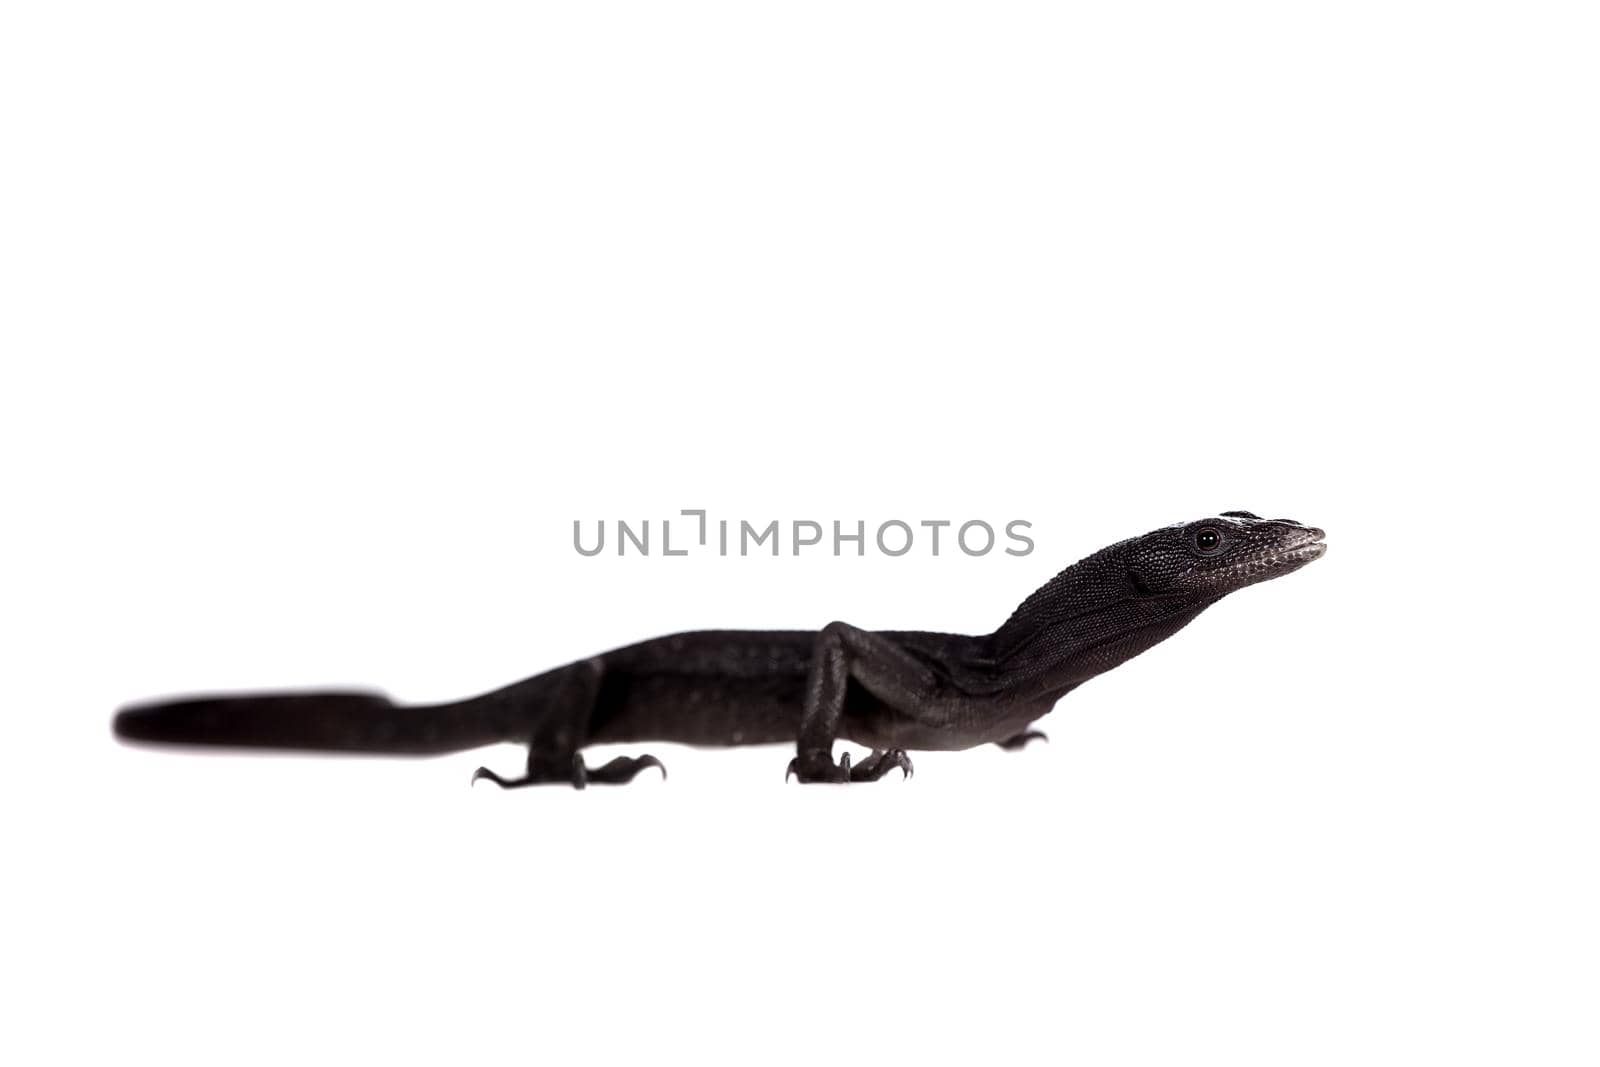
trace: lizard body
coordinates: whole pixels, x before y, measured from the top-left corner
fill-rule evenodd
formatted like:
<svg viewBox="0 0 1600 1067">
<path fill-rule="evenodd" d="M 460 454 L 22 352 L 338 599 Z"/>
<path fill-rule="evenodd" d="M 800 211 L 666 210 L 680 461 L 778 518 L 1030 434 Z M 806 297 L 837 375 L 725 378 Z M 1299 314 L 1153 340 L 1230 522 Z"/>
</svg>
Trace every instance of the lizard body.
<svg viewBox="0 0 1600 1067">
<path fill-rule="evenodd" d="M 788 770 L 804 782 L 873 781 L 895 767 L 910 774 L 909 750 L 957 750 L 991 742 L 1015 749 L 1042 735 L 1028 728 L 1074 688 L 1166 639 L 1227 593 L 1292 572 L 1324 554 L 1323 531 L 1288 520 L 1264 520 L 1242 511 L 1167 527 L 1110 546 L 1065 569 L 1025 600 L 999 629 L 984 635 L 862 630 L 839 621 L 815 631 L 700 631 L 669 635 L 603 653 L 454 704 L 400 707 L 379 694 L 338 692 L 226 695 L 169 701 L 124 709 L 114 720 L 118 737 L 145 742 L 421 755 L 451 752 L 508 740 L 529 745 L 526 774 L 509 780 L 481 767 L 475 776 L 506 785 L 621 783 L 660 761 L 649 755 L 617 757 L 600 768 L 587 768 L 580 751 L 587 744 L 663 741 L 705 746 L 794 743 L 797 750 Z M 871 748 L 873 754 L 852 768 L 848 754 L 835 761 L 831 748 L 840 737 Z"/>
</svg>

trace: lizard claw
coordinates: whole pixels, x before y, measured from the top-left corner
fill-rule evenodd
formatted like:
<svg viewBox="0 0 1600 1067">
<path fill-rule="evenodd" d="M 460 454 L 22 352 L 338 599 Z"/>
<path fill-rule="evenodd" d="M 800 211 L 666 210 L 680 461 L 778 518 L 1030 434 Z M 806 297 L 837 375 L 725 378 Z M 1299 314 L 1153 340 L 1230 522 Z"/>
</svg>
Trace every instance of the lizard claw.
<svg viewBox="0 0 1600 1067">
<path fill-rule="evenodd" d="M 493 782 L 503 789 L 508 787 L 508 782 L 500 776 L 486 767 L 481 766 L 472 774 L 471 785 L 475 786 L 476 782 L 481 779 L 485 779 Z"/>
</svg>

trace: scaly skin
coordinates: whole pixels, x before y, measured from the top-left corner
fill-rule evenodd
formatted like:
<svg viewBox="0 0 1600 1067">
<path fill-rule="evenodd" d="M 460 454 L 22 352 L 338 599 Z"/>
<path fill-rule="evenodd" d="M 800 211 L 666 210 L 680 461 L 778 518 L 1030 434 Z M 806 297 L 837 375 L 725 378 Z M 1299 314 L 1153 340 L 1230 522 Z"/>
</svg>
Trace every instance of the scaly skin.
<svg viewBox="0 0 1600 1067">
<path fill-rule="evenodd" d="M 406 754 L 440 754 L 512 739 L 530 747 L 525 775 L 509 780 L 482 768 L 474 775 L 504 785 L 620 783 L 661 762 L 651 756 L 619 757 L 598 768 L 586 767 L 580 750 L 589 743 L 668 741 L 707 746 L 795 743 L 788 773 L 803 782 L 873 781 L 893 769 L 912 773 L 907 750 L 957 750 L 990 742 L 1017 749 L 1044 735 L 1029 727 L 1070 690 L 1158 644 L 1230 592 L 1292 572 L 1324 554 L 1323 531 L 1288 520 L 1263 520 L 1245 511 L 1224 514 L 1166 528 L 1107 547 L 1064 570 L 1029 597 L 995 632 L 979 636 L 909 631 L 867 631 L 836 621 L 817 631 L 704 631 L 670 635 L 615 650 L 455 704 L 402 707 L 377 694 L 312 692 L 193 698 L 124 709 L 114 720 L 117 736 L 143 742 Z M 873 749 L 859 765 L 831 755 L 838 737 Z"/>
</svg>

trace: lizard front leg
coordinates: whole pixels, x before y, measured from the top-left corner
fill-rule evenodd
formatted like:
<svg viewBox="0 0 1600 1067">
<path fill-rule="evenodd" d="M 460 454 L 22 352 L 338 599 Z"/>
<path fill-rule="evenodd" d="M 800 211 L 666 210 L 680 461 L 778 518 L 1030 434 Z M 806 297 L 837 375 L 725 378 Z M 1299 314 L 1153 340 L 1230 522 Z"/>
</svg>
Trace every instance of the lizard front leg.
<svg viewBox="0 0 1600 1067">
<path fill-rule="evenodd" d="M 875 697 L 893 708 L 910 711 L 930 697 L 937 683 L 932 670 L 890 639 L 836 620 L 819 632 L 809 673 L 797 742 L 797 754 L 787 770 L 802 782 L 842 782 L 874 780 L 898 766 L 908 778 L 912 770 L 909 758 L 900 748 L 877 753 L 853 769 L 847 753 L 836 763 L 832 756 L 850 678 L 854 678 Z"/>
</svg>

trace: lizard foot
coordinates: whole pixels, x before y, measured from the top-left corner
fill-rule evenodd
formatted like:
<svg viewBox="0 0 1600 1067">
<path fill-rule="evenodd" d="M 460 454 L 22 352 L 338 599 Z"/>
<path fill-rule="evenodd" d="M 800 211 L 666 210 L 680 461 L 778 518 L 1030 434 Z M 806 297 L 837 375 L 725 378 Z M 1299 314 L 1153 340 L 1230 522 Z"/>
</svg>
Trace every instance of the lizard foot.
<svg viewBox="0 0 1600 1067">
<path fill-rule="evenodd" d="M 473 773 L 472 784 L 481 779 L 488 780 L 505 789 L 545 784 L 567 784 L 577 789 L 583 789 L 589 784 L 626 784 L 647 767 L 654 767 L 661 771 L 663 781 L 667 775 L 666 769 L 658 758 L 647 754 L 636 757 L 618 756 L 598 768 L 588 768 L 580 755 L 574 755 L 569 771 L 565 774 L 546 769 L 537 773 L 532 770 L 522 778 L 506 779 L 485 767 L 480 767 Z"/>
<path fill-rule="evenodd" d="M 1027 730 L 1012 737 L 994 743 L 1005 751 L 1014 751 L 1023 749 L 1032 741 L 1036 740 L 1048 742 L 1048 736 L 1040 730 Z"/>
<path fill-rule="evenodd" d="M 844 783 L 877 780 L 890 770 L 899 767 L 907 779 L 913 772 L 911 762 L 904 751 L 896 749 L 885 752 L 875 751 L 858 765 L 852 768 L 849 753 L 842 753 L 836 764 L 827 753 L 812 753 L 792 759 L 786 771 L 786 781 L 791 777 L 797 777 L 801 783 Z"/>
<path fill-rule="evenodd" d="M 786 771 L 785 782 L 792 776 L 797 778 L 802 783 L 848 783 L 851 779 L 851 761 L 848 753 L 841 754 L 839 762 L 835 764 L 827 752 L 807 753 L 804 758 L 798 756 L 791 760 Z"/>
<path fill-rule="evenodd" d="M 904 750 L 892 749 L 885 751 L 876 751 L 850 772 L 850 781 L 875 781 L 893 769 L 898 768 L 902 770 L 903 780 L 908 779 L 915 773 L 912 763 Z"/>
<path fill-rule="evenodd" d="M 619 756 L 614 758 L 600 767 L 592 769 L 585 768 L 588 782 L 602 784 L 624 784 L 629 782 L 639 773 L 647 767 L 653 767 L 659 770 L 664 781 L 667 777 L 667 772 L 661 761 L 652 755 L 646 754 L 635 757 Z"/>
</svg>

